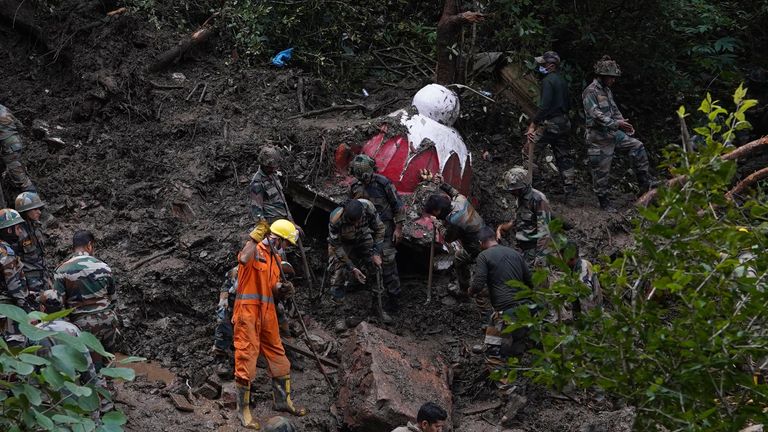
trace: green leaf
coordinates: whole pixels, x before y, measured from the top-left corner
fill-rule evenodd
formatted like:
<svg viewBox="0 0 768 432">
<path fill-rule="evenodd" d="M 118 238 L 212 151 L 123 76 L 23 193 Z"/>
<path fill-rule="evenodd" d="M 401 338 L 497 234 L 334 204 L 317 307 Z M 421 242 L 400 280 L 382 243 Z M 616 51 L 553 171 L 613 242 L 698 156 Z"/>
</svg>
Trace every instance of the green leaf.
<svg viewBox="0 0 768 432">
<path fill-rule="evenodd" d="M 26 363 L 37 366 L 46 365 L 51 364 L 47 359 L 34 355 L 25 353 L 21 353 L 18 357 L 19 360 Z"/>
<path fill-rule="evenodd" d="M 105 357 L 110 358 L 115 357 L 110 353 L 106 351 L 100 341 L 92 334 L 88 332 L 82 331 L 78 339 L 84 343 L 89 349 L 89 350 L 97 353 Z"/>
<path fill-rule="evenodd" d="M 130 356 L 119 360 L 118 364 L 125 364 L 139 362 L 146 362 L 147 358 L 135 356 Z"/>
<path fill-rule="evenodd" d="M 26 353 L 30 354 L 34 354 L 42 348 L 42 346 L 40 345 L 33 345 L 25 348 L 18 354 L 22 354 Z"/>
<path fill-rule="evenodd" d="M 81 409 L 87 412 L 92 412 L 98 410 L 100 405 L 100 401 L 97 392 L 91 392 L 91 394 L 86 396 L 82 396 L 78 398 L 77 403 L 80 408 Z"/>
<path fill-rule="evenodd" d="M 51 349 L 51 357 L 56 360 L 58 360 L 57 364 L 59 367 L 62 363 L 68 367 L 62 371 L 66 373 L 71 377 L 75 373 L 70 373 L 73 369 L 82 372 L 87 370 L 88 364 L 84 354 L 72 347 L 65 345 L 54 345 Z"/>
<path fill-rule="evenodd" d="M 14 372 L 20 375 L 24 376 L 32 374 L 34 371 L 34 366 L 17 360 L 13 358 L 6 356 L 0 356 L 0 363 L 4 366 L 3 368 L 4 372 Z"/>
<path fill-rule="evenodd" d="M 686 116 L 686 111 L 685 106 L 681 105 L 677 111 L 677 114 L 679 118 L 685 118 Z"/>
<path fill-rule="evenodd" d="M 112 411 L 102 416 L 101 420 L 105 424 L 117 425 L 120 426 L 126 424 L 127 418 L 123 412 L 117 411 Z"/>
<path fill-rule="evenodd" d="M 85 396 L 90 396 L 92 392 L 91 388 L 83 386 L 79 386 L 71 382 L 68 381 L 64 383 L 64 387 L 70 392 L 75 395 L 80 397 Z"/>
<path fill-rule="evenodd" d="M 5 316 L 18 323 L 28 323 L 28 318 L 26 312 L 22 309 L 14 305 L 6 304 L 0 304 L 0 316 Z"/>
<path fill-rule="evenodd" d="M 46 338 L 54 336 L 56 332 L 49 331 L 40 329 L 25 322 L 19 322 L 18 326 L 21 333 L 25 336 L 30 340 L 34 341 L 38 341 Z"/>
<path fill-rule="evenodd" d="M 100 372 L 104 376 L 131 381 L 135 378 L 135 373 L 134 369 L 128 368 L 119 368 L 110 367 L 108 368 L 102 368 Z"/>
<path fill-rule="evenodd" d="M 40 390 L 28 384 L 22 384 L 21 391 L 16 395 L 24 395 L 29 403 L 34 406 L 39 406 L 42 402 L 42 395 Z M 13 392 L 16 394 L 16 391 Z"/>
<path fill-rule="evenodd" d="M 79 424 L 83 421 L 82 420 L 75 417 L 70 416 L 61 414 L 56 414 L 52 416 L 52 420 L 57 424 Z"/>
<path fill-rule="evenodd" d="M 54 313 L 44 315 L 42 318 L 43 321 L 49 322 L 58 319 L 63 318 L 71 314 L 72 311 L 74 311 L 74 307 L 69 309 L 64 309 Z"/>
<path fill-rule="evenodd" d="M 38 411 L 33 409 L 35 419 L 40 426 L 45 430 L 49 431 L 54 430 L 54 424 L 52 420 Z"/>
<path fill-rule="evenodd" d="M 56 391 L 60 390 L 64 385 L 65 381 L 62 376 L 54 366 L 48 366 L 43 368 L 41 374 L 51 388 Z"/>
</svg>

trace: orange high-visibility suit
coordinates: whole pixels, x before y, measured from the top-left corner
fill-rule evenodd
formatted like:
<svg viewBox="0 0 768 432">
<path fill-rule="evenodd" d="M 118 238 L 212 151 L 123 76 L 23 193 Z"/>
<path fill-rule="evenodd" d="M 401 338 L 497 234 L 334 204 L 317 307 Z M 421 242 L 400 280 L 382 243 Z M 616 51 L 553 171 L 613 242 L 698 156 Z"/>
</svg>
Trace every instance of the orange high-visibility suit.
<svg viewBox="0 0 768 432">
<path fill-rule="evenodd" d="M 290 374 L 290 363 L 286 356 L 280 337 L 273 290 L 280 279 L 280 271 L 281 257 L 274 255 L 265 240 L 258 243 L 254 257 L 246 264 L 238 264 L 238 286 L 233 314 L 235 358 L 235 378 L 237 383 L 248 386 L 255 377 L 257 360 L 260 353 L 266 358 L 271 377 L 280 377 Z"/>
</svg>

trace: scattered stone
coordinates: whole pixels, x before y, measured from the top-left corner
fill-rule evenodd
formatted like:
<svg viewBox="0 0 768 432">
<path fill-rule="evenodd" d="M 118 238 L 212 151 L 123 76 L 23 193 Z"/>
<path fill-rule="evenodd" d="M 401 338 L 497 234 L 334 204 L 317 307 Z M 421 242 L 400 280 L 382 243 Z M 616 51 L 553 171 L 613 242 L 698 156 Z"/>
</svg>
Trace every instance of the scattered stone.
<svg viewBox="0 0 768 432">
<path fill-rule="evenodd" d="M 764 430 L 764 425 L 762 424 L 756 424 L 758 425 L 753 425 L 743 429 L 739 432 L 763 432 Z"/>
<path fill-rule="evenodd" d="M 216 389 L 215 387 L 208 383 L 204 383 L 204 384 L 195 390 L 195 395 L 208 399 L 212 400 L 217 399 L 220 395 L 220 389 Z"/>
<path fill-rule="evenodd" d="M 173 393 L 170 393 L 169 396 L 173 404 L 179 411 L 188 412 L 193 412 L 194 408 L 185 396 Z"/>
<path fill-rule="evenodd" d="M 501 405 L 501 401 L 497 400 L 498 401 L 494 401 L 477 404 L 466 408 L 461 411 L 463 415 L 472 415 L 499 408 Z"/>
<path fill-rule="evenodd" d="M 503 409 L 503 415 L 501 420 L 501 424 L 506 427 L 506 426 L 510 426 L 514 419 L 522 408 L 527 404 L 527 398 L 523 396 L 516 394 L 510 394 L 507 402 Z"/>
<path fill-rule="evenodd" d="M 474 354 L 480 354 L 484 352 L 485 350 L 485 346 L 480 344 L 476 344 L 478 345 L 473 345 L 471 349 Z"/>
<path fill-rule="evenodd" d="M 419 407 L 426 401 L 433 401 L 448 410 L 449 417 L 447 423 L 451 423 L 452 394 L 447 382 L 447 367 L 440 354 L 427 351 L 413 342 L 363 321 L 355 329 L 343 348 L 341 386 L 336 405 L 343 414 L 344 423 L 356 432 L 375 432 L 392 429 L 415 419 Z M 412 364 L 418 364 L 420 368 L 414 368 Z"/>
<path fill-rule="evenodd" d="M 623 409 L 615 411 L 599 413 L 597 417 L 591 419 L 580 427 L 580 432 L 632 432 L 636 416 L 635 407 L 628 407 Z"/>
<path fill-rule="evenodd" d="M 237 397 L 236 390 L 233 383 L 228 383 L 222 387 L 222 389 L 220 401 L 222 406 L 227 409 L 232 410 L 236 409 L 237 403 Z"/>
</svg>

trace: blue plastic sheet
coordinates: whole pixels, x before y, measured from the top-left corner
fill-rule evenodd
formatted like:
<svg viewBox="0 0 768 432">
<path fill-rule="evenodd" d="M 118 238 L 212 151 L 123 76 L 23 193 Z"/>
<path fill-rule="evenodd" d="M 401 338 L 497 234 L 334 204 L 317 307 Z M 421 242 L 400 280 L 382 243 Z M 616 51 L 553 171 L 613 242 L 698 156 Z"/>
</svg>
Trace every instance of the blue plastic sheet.
<svg viewBox="0 0 768 432">
<path fill-rule="evenodd" d="M 293 50 L 295 48 L 289 48 L 280 52 L 271 59 L 271 63 L 278 67 L 283 67 L 288 66 L 286 62 L 290 60 L 292 56 Z"/>
</svg>

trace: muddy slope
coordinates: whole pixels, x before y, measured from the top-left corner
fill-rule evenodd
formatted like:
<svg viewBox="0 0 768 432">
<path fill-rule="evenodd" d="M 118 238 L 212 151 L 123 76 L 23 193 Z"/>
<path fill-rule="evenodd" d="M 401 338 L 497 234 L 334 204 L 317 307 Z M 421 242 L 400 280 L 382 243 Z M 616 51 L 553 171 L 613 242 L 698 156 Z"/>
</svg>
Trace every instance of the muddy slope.
<svg viewBox="0 0 768 432">
<path fill-rule="evenodd" d="M 217 291 L 250 226 L 246 190 L 260 145 L 269 142 L 283 146 L 289 155 L 284 175 L 302 182 L 330 174 L 329 152 L 342 141 L 364 139 L 368 114 L 380 115 L 407 102 L 420 83 L 408 82 L 398 89 L 366 82 L 370 97 L 363 99 L 356 90 L 331 95 L 316 79 L 295 69 L 245 68 L 232 64 L 226 50 L 212 44 L 193 58 L 158 74 L 147 74 L 144 69 L 161 50 L 170 47 L 181 35 L 158 31 L 138 16 L 120 15 L 83 30 L 71 32 L 102 19 L 104 12 L 96 8 L 37 18 L 53 37 L 72 35 L 58 54 L 0 24 L 0 102 L 10 107 L 24 123 L 25 161 L 53 217 L 51 257 L 56 263 L 66 256 L 72 231 L 81 228 L 93 229 L 98 239 L 96 254 L 112 266 L 119 283 L 119 309 L 125 324 L 123 352 L 156 359 L 176 373 L 180 381 L 193 380 L 215 363 L 210 354 Z M 474 370 L 479 360 L 466 347 L 480 340 L 481 311 L 475 304 L 457 304 L 448 298 L 424 310 L 424 269 L 407 267 L 406 311 L 391 330 L 420 340 L 427 336 L 452 362 L 467 366 L 457 377 L 458 408 L 489 396 L 483 378 Z M 462 101 L 464 115 L 457 125 L 475 152 L 476 194 L 488 223 L 497 223 L 509 217 L 509 201 L 494 185 L 501 172 L 519 162 L 519 128 L 514 108 L 465 96 Z M 584 252 L 592 256 L 607 254 L 627 244 L 626 219 L 595 210 L 586 172 L 581 172 L 585 186 L 570 206 L 562 206 L 559 195 L 551 194 L 555 210 L 574 225 L 570 235 L 583 243 Z M 334 430 L 336 426 L 328 410 L 331 398 L 323 388 L 322 377 L 310 366 L 305 374 L 297 375 L 297 390 L 316 414 L 302 421 L 306 430 Z M 298 112 L 296 87 L 298 75 L 304 75 L 307 110 L 350 101 L 368 106 L 368 111 L 333 112 L 314 120 L 288 119 Z M 306 221 L 316 275 L 323 275 L 325 215 L 315 210 Z M 330 334 L 337 312 L 327 301 L 317 305 L 301 293 L 299 303 L 314 319 L 313 328 Z M 564 403 L 543 396 L 522 419 L 534 430 L 564 430 L 561 423 L 548 425 L 538 417 Z M 30 127 L 35 119 L 47 122 L 66 145 L 57 147 L 34 137 Z M 133 429 L 173 429 L 174 416 L 145 415 L 150 423 L 137 419 Z M 555 190 L 555 178 L 545 172 L 536 185 L 546 192 Z M 230 421 L 227 411 L 205 429 L 217 429 Z M 127 407 L 146 413 L 145 403 L 133 400 Z M 490 163 L 478 157 L 487 148 L 496 158 Z M 199 91 L 189 96 L 197 83 L 207 84 L 204 96 Z M 306 212 L 296 207 L 297 219 L 305 220 Z M 569 403 L 575 411 L 589 413 L 589 409 Z M 257 396 L 265 405 L 269 398 L 266 392 Z M 445 275 L 436 289 L 443 289 L 448 280 Z M 131 392 L 149 392 L 138 384 Z M 174 80 L 172 72 L 184 76 Z"/>
</svg>

